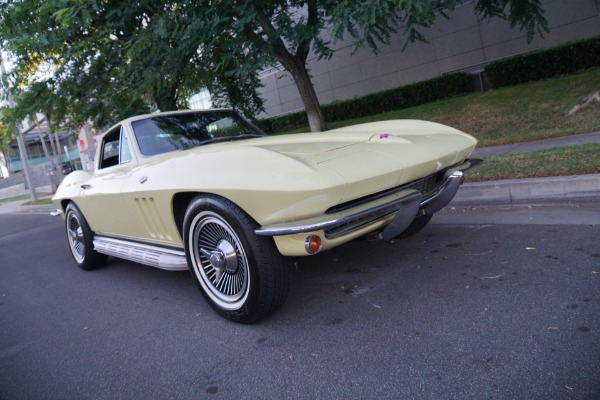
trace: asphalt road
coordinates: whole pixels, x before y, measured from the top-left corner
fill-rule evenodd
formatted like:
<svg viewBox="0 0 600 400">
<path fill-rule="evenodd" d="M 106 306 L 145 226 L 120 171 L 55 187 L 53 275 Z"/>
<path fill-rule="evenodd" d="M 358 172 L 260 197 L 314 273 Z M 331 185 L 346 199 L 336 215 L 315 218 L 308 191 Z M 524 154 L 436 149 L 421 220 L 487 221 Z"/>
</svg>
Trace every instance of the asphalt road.
<svg viewBox="0 0 600 400">
<path fill-rule="evenodd" d="M 0 215 L 0 399 L 373 399 L 600 399 L 600 226 L 581 224 L 493 224 L 488 221 L 465 225 L 434 223 L 412 239 L 390 243 L 355 242 L 315 257 L 300 259 L 291 298 L 276 315 L 254 326 L 235 325 L 215 315 L 202 299 L 187 272 L 167 272 L 113 258 L 105 268 L 91 272 L 80 271 L 71 260 L 60 219 L 34 213 Z"/>
</svg>

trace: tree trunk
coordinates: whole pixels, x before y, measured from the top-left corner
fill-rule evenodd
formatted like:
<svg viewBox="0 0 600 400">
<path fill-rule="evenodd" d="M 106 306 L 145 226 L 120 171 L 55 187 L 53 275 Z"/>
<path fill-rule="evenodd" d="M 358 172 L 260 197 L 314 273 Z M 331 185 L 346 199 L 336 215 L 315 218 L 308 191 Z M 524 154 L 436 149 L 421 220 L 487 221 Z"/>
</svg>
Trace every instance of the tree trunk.
<svg viewBox="0 0 600 400">
<path fill-rule="evenodd" d="M 326 129 L 325 119 L 317 96 L 309 74 L 307 70 L 304 62 L 294 59 L 294 62 L 284 64 L 284 67 L 291 73 L 300 95 L 307 114 L 310 130 L 313 132 L 320 132 Z"/>
<path fill-rule="evenodd" d="M 256 11 L 255 19 L 268 37 L 267 41 L 269 45 L 265 45 L 262 38 L 256 35 L 255 31 L 251 28 L 246 31 L 246 34 L 269 54 L 277 59 L 292 76 L 300 95 L 307 114 L 309 124 L 311 132 L 322 132 L 326 127 L 324 116 L 317 96 L 309 74 L 306 68 L 306 62 L 309 54 L 312 38 L 307 38 L 298 43 L 295 54 L 291 53 L 267 14 L 259 6 Z M 316 0 L 309 0 L 307 4 L 308 8 L 308 16 L 307 25 L 313 28 L 318 28 L 319 24 L 318 17 L 318 9 Z"/>
<path fill-rule="evenodd" d="M 62 180 L 63 176 L 62 171 L 63 158 L 62 154 L 62 150 L 60 146 L 60 141 L 58 132 L 55 132 L 54 135 L 55 144 L 56 148 L 57 162 L 58 167 L 57 170 L 59 180 Z M 50 124 L 49 120 L 47 124 Z M 52 135 L 49 136 L 52 137 Z"/>
<path fill-rule="evenodd" d="M 47 160 L 50 163 L 52 171 L 56 169 L 54 161 L 51 157 L 45 142 L 45 139 L 41 129 L 39 119 L 38 119 L 36 114 L 34 112 L 33 117 L 33 118 L 37 126 L 36 128 L 43 150 L 45 156 Z"/>
<path fill-rule="evenodd" d="M 160 111 L 174 111 L 178 110 L 177 103 L 178 100 L 177 95 L 177 86 L 173 86 L 167 89 L 156 94 L 154 99 L 157 106 Z"/>
</svg>

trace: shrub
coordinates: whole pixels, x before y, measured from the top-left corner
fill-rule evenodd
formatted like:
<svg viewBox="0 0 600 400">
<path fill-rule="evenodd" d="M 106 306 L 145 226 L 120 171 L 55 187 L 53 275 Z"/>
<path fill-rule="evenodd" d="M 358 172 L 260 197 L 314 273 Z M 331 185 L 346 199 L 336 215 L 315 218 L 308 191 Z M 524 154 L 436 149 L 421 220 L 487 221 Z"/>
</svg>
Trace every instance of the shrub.
<svg viewBox="0 0 600 400">
<path fill-rule="evenodd" d="M 464 73 L 454 73 L 440 77 L 400 87 L 342 101 L 338 101 L 322 106 L 323 113 L 326 121 L 331 122 L 363 117 L 370 115 L 401 109 L 455 96 L 470 91 L 470 83 L 471 75 Z M 267 132 L 275 133 L 299 128 L 308 125 L 306 113 L 302 111 L 281 116 L 258 120 L 256 124 Z"/>
<path fill-rule="evenodd" d="M 492 87 L 496 88 L 546 79 L 560 75 L 570 74 L 593 67 L 600 66 L 600 37 L 593 38 L 569 43 L 545 50 L 530 53 L 491 63 L 485 67 L 486 74 L 490 81 Z"/>
</svg>

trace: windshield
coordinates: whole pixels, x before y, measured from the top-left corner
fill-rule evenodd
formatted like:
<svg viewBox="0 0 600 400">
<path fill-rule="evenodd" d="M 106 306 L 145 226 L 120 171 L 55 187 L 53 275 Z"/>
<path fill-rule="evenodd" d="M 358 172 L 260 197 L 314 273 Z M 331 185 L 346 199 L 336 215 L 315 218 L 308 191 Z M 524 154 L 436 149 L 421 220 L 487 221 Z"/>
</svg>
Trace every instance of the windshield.
<svg viewBox="0 0 600 400">
<path fill-rule="evenodd" d="M 238 140 L 246 138 L 265 136 L 265 134 L 245 120 L 234 111 L 203 111 L 180 114 L 160 115 L 132 122 L 132 126 L 140 151 L 143 155 L 148 156 L 179 150 L 185 150 L 190 148 L 220 141 Z"/>
</svg>

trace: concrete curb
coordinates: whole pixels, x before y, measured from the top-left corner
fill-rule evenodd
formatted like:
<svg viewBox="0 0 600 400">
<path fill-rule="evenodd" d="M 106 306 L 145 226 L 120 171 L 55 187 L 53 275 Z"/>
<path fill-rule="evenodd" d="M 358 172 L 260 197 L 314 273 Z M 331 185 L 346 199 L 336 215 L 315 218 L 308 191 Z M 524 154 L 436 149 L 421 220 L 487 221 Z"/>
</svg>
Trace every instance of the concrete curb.
<svg viewBox="0 0 600 400">
<path fill-rule="evenodd" d="M 46 213 L 50 214 L 49 213 L 56 210 L 56 206 L 52 204 L 47 204 L 45 205 L 37 205 L 27 206 L 23 205 L 19 207 L 18 211 L 21 212 L 25 212 Z"/>
<path fill-rule="evenodd" d="M 449 207 L 499 205 L 528 205 L 533 204 L 538 205 L 575 204 L 600 203 L 600 174 L 582 175 L 524 179 L 469 183 L 462 185 Z"/>
</svg>

